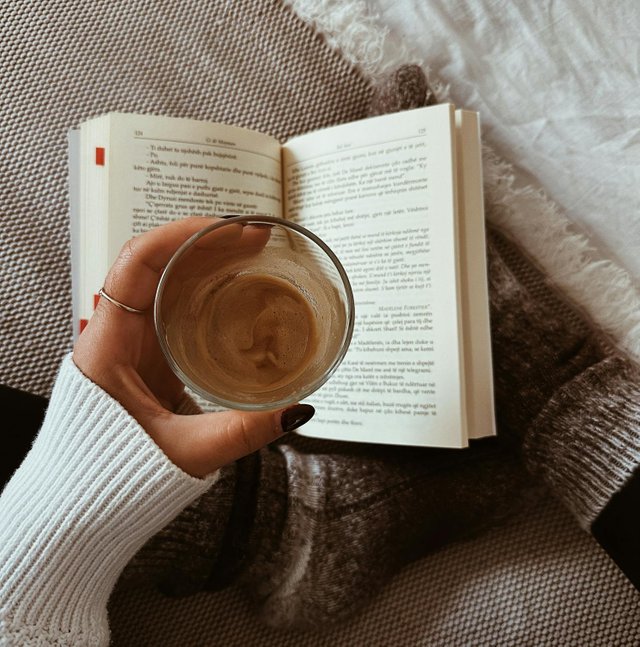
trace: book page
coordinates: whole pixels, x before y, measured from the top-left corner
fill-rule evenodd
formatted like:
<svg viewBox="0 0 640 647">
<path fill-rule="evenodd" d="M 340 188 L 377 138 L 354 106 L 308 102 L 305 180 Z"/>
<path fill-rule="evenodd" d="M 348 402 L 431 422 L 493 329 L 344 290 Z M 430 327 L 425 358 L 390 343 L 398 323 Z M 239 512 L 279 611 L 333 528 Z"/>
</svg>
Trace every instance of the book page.
<svg viewBox="0 0 640 647">
<path fill-rule="evenodd" d="M 485 227 L 479 113 L 463 110 L 456 110 L 456 123 L 458 164 L 460 265 L 462 321 L 463 325 L 467 415 L 469 438 L 479 438 L 496 434 L 495 422 L 487 272 Z"/>
<path fill-rule="evenodd" d="M 77 135 L 70 138 L 70 145 L 75 140 L 77 150 L 70 149 L 70 173 L 75 177 L 70 179 L 70 198 L 73 184 L 77 182 L 76 197 L 70 200 L 70 221 L 72 245 L 72 285 L 74 308 L 74 316 L 78 317 L 73 326 L 74 336 L 79 334 L 90 318 L 97 302 L 97 293 L 103 282 L 110 265 L 107 255 L 108 231 L 108 173 L 102 155 L 108 142 L 109 134 L 109 118 L 104 116 L 82 124 Z M 73 253 L 74 246 L 78 254 Z"/>
<path fill-rule="evenodd" d="M 283 148 L 283 171 L 287 216 L 318 234 L 340 258 L 352 283 L 356 305 L 355 333 L 349 352 L 335 375 L 310 399 L 318 410 L 314 418 L 300 433 L 326 438 L 398 444 L 458 447 L 467 446 L 463 387 L 456 238 L 456 156 L 452 105 L 442 105 L 364 120 L 291 139 Z"/>
<path fill-rule="evenodd" d="M 82 124 L 81 186 L 80 215 L 84 257 L 81 261 L 82 293 L 79 298 L 81 323 L 91 316 L 98 291 L 107 272 L 125 242 L 131 237 L 154 227 L 182 217 L 197 215 L 208 216 L 257 213 L 282 217 L 281 154 L 279 140 L 260 133 L 237 127 L 191 120 L 128 114 L 110 114 Z"/>
<path fill-rule="evenodd" d="M 110 236 L 109 246 L 111 257 L 129 237 L 170 221 L 187 216 L 219 216 L 229 214 L 257 214 L 282 216 L 281 157 L 279 140 L 258 132 L 227 125 L 163 117 L 115 114 L 111 118 L 111 157 L 109 202 Z"/>
</svg>

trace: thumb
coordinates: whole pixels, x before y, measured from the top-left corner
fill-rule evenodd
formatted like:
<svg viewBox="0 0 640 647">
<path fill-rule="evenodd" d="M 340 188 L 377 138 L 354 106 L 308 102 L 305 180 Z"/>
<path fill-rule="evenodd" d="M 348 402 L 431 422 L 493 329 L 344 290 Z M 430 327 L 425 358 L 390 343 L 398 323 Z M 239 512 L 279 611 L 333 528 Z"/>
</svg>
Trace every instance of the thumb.
<svg viewBox="0 0 640 647">
<path fill-rule="evenodd" d="M 217 469 L 261 448 L 288 432 L 298 428 L 310 420 L 316 411 L 311 405 L 298 404 L 286 409 L 263 412 L 249 412 L 231 411 L 194 415 L 173 415 L 147 427 L 147 431 L 172 462 L 187 473 L 195 477 L 203 478 Z"/>
</svg>

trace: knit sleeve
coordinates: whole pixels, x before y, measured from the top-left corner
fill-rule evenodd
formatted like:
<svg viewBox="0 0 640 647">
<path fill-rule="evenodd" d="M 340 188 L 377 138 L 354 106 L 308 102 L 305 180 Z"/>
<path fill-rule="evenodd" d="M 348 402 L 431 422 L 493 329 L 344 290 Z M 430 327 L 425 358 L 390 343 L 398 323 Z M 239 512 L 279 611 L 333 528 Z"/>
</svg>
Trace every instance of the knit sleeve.
<svg viewBox="0 0 640 647">
<path fill-rule="evenodd" d="M 524 454 L 527 464 L 534 473 L 541 474 L 554 493 L 562 499 L 585 529 L 589 528 L 611 499 L 625 484 L 640 466 L 640 370 L 625 359 L 613 356 L 593 365 L 558 390 L 535 419 L 524 439 Z"/>
<path fill-rule="evenodd" d="M 218 478 L 218 471 L 204 479 L 193 478 L 175 466 L 121 405 L 83 375 L 68 356 L 64 361 L 56 381 L 44 423 L 29 453 L 4 490 L 0 499 L 0 645 L 108 645 L 107 601 L 122 569 L 144 543 L 189 504 L 205 492 Z"/>
</svg>

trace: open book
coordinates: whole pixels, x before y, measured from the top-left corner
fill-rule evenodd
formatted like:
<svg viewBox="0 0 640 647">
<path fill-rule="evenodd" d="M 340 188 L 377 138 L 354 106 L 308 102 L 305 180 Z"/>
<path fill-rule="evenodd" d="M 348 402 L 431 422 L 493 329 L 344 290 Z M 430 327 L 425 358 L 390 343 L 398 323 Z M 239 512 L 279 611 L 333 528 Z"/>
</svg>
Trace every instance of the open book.
<svg viewBox="0 0 640 647">
<path fill-rule="evenodd" d="M 93 311 L 98 290 L 124 242 L 133 235 L 176 218 L 191 215 L 262 214 L 292 219 L 318 234 L 340 258 L 350 278 L 355 295 L 356 323 L 351 347 L 338 371 L 311 399 L 318 413 L 300 432 L 315 437 L 379 443 L 464 448 L 470 439 L 495 434 L 487 289 L 479 123 L 477 114 L 443 104 L 331 127 L 294 138 L 285 143 L 255 131 L 215 123 L 154 116 L 111 114 L 88 121 L 70 133 L 70 178 L 74 315 L 79 331 Z"/>
</svg>

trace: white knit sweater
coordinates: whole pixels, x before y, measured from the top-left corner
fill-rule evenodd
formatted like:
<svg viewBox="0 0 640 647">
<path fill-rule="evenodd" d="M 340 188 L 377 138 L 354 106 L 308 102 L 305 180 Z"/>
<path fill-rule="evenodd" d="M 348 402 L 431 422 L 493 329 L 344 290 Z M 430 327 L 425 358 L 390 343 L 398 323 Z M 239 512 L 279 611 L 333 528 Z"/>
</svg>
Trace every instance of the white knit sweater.
<svg viewBox="0 0 640 647">
<path fill-rule="evenodd" d="M 0 499 L 0 645 L 108 645 L 107 601 L 122 569 L 143 544 L 214 483 L 218 472 L 204 479 L 193 478 L 174 465 L 121 405 L 83 375 L 68 357 L 64 360 L 54 388 L 44 423 L 29 453 L 4 490 Z"/>
</svg>

